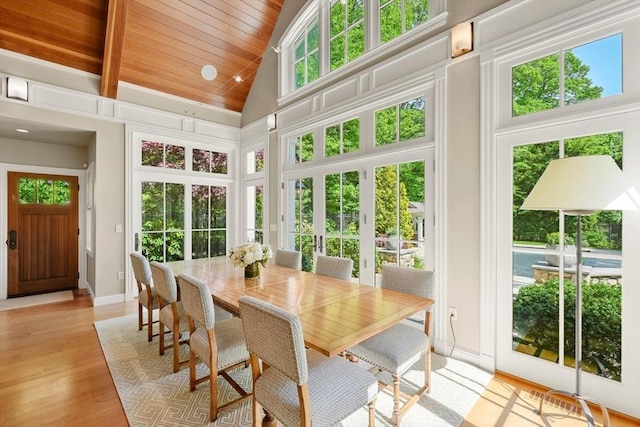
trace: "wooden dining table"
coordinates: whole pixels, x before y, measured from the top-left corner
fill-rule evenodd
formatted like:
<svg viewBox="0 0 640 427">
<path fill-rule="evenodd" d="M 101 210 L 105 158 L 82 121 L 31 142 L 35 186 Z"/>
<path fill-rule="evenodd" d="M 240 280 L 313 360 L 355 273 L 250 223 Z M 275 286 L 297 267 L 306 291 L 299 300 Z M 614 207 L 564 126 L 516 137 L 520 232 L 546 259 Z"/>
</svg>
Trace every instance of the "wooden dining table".
<svg viewBox="0 0 640 427">
<path fill-rule="evenodd" d="M 434 304 L 434 300 L 413 295 L 351 282 L 271 264 L 260 268 L 260 277 L 249 279 L 244 277 L 244 269 L 233 265 L 228 256 L 168 262 L 175 276 L 186 273 L 204 282 L 209 288 L 215 303 L 234 314 L 239 315 L 239 298 L 248 295 L 273 304 L 297 315 L 300 319 L 306 345 L 328 356 L 333 356 L 391 326 Z"/>
</svg>

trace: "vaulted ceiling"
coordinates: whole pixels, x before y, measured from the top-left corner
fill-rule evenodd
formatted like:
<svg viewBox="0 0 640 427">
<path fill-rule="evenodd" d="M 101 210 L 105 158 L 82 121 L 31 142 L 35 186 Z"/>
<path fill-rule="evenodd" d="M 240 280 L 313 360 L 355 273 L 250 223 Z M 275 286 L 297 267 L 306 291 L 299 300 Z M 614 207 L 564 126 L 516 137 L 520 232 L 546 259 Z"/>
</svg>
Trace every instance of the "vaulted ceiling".
<svg viewBox="0 0 640 427">
<path fill-rule="evenodd" d="M 124 82 L 173 95 L 203 104 L 241 112 L 282 7 L 284 0 L 2 0 L 0 4 L 0 48 L 92 73 L 101 76 L 100 95 L 117 99 L 118 82 Z M 213 65 L 217 70 L 217 77 L 210 81 L 202 77 L 201 70 L 204 65 Z"/>
</svg>

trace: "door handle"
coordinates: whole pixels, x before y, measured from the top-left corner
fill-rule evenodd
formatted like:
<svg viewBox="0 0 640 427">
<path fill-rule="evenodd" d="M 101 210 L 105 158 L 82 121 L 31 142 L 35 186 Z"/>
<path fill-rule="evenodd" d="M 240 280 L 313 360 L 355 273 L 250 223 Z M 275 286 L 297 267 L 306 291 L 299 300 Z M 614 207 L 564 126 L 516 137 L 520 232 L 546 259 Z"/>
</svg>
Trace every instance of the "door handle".
<svg viewBox="0 0 640 427">
<path fill-rule="evenodd" d="M 314 235 L 313 240 L 313 244 L 314 252 L 317 252 L 317 237 L 318 236 Z"/>
<path fill-rule="evenodd" d="M 137 233 L 135 233 L 134 239 L 134 243 L 135 251 L 137 252 L 139 248 L 139 234 Z"/>
<path fill-rule="evenodd" d="M 11 230 L 9 234 L 9 249 L 14 250 L 17 248 L 17 233 L 15 230 Z"/>
<path fill-rule="evenodd" d="M 319 238 L 319 251 L 322 252 L 323 250 L 323 238 L 322 234 Z"/>
</svg>

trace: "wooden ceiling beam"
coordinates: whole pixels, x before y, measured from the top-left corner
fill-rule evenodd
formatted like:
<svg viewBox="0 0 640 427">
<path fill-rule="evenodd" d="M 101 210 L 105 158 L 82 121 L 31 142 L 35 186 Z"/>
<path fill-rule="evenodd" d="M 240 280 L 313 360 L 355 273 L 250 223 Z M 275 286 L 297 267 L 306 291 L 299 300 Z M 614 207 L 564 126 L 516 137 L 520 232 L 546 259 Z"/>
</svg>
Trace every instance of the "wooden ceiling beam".
<svg viewBox="0 0 640 427">
<path fill-rule="evenodd" d="M 124 35 L 125 34 L 126 16 L 129 3 L 129 0 L 109 0 L 104 50 L 100 95 L 109 98 L 115 99 L 117 95 L 118 84 L 120 77 L 120 70 L 122 59 Z"/>
</svg>

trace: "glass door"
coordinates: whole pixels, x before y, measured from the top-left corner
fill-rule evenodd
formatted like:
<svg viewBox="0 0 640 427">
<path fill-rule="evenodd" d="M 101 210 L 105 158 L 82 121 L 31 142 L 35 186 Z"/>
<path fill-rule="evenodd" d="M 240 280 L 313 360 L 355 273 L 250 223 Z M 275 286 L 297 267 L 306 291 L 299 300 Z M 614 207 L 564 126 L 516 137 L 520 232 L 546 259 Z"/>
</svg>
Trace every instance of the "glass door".
<svg viewBox="0 0 640 427">
<path fill-rule="evenodd" d="M 285 222 L 285 248 L 293 250 L 300 251 L 302 255 L 302 271 L 313 271 L 315 254 L 318 250 L 319 241 L 314 222 L 314 177 L 298 177 L 287 179 L 285 185 L 285 206 L 286 206 L 284 218 Z"/>
<path fill-rule="evenodd" d="M 576 218 L 557 211 L 526 211 L 519 208 L 551 160 L 561 157 L 608 154 L 624 170 L 630 170 L 628 159 L 638 155 L 638 148 L 626 142 L 633 139 L 629 132 L 618 130 L 625 128 L 625 119 L 620 117 L 589 120 L 580 124 L 525 132 L 499 138 L 498 183 L 499 235 L 497 337 L 497 369 L 546 385 L 573 392 L 575 385 L 575 300 L 576 284 L 579 279 L 582 285 L 582 394 L 592 396 L 611 407 L 638 391 L 638 367 L 628 362 L 638 350 L 638 340 L 632 336 L 639 315 L 623 308 L 640 295 L 636 287 L 627 285 L 639 276 L 637 263 L 627 263 L 627 259 L 638 259 L 637 213 L 616 211 L 600 211 L 582 218 L 583 277 L 576 277 Z M 558 183 L 558 192 L 573 190 Z M 575 129 L 580 129 L 580 136 L 574 136 Z"/>
</svg>

